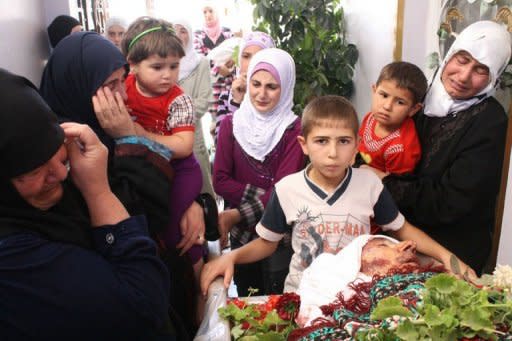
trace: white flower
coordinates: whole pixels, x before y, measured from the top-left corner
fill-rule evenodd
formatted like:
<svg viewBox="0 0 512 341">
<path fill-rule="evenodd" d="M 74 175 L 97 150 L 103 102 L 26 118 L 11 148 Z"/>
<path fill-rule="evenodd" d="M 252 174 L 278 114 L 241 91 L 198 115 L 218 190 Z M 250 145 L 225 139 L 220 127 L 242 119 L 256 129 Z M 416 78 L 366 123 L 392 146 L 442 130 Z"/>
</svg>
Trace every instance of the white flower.
<svg viewBox="0 0 512 341">
<path fill-rule="evenodd" d="M 512 268 L 508 265 L 500 265 L 498 264 L 495 269 L 493 273 L 493 282 L 494 286 L 504 289 L 512 290 Z"/>
</svg>

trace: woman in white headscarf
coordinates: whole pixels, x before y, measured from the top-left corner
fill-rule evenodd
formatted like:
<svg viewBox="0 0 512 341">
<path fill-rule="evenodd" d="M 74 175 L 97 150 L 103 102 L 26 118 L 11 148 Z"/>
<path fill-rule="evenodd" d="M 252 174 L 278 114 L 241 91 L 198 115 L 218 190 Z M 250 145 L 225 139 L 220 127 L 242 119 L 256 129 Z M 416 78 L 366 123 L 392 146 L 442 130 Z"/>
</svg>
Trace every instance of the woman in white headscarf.
<svg viewBox="0 0 512 341">
<path fill-rule="evenodd" d="M 236 71 L 236 75 L 231 85 L 231 89 L 227 89 L 222 92 L 219 97 L 220 103 L 217 112 L 215 123 L 215 137 L 217 136 L 219 127 L 221 122 L 227 114 L 235 112 L 239 108 L 246 91 L 246 87 L 247 79 L 246 80 L 247 69 L 251 59 L 256 53 L 264 49 L 276 47 L 272 38 L 266 33 L 258 31 L 254 31 L 246 34 L 241 42 L 239 46 L 238 61 L 238 65 Z"/>
<path fill-rule="evenodd" d="M 247 91 L 239 109 L 232 115 L 226 115 L 220 126 L 214 163 L 213 180 L 215 192 L 224 198 L 228 208 L 219 214 L 219 228 L 221 232 L 221 241 L 225 240 L 229 231 L 232 248 L 237 248 L 249 242 L 257 236 L 254 228 L 261 217 L 275 183 L 285 176 L 299 171 L 304 165 L 304 156 L 296 139 L 300 132 L 300 118 L 292 112 L 295 81 L 295 64 L 293 58 L 285 51 L 275 48 L 269 48 L 259 52 L 252 58 L 248 68 L 247 79 Z M 284 237 L 284 241 L 273 255 L 265 260 L 253 264 L 236 265 L 234 279 L 239 296 L 247 296 L 249 287 L 260 289 L 259 294 L 282 293 L 292 251 L 289 238 Z"/>
<path fill-rule="evenodd" d="M 173 20 L 175 30 L 184 47 L 185 55 L 180 61 L 180 66 L 178 80 L 179 86 L 192 98 L 195 110 L 196 124 L 194 146 L 193 152 L 200 164 L 202 173 L 203 183 L 201 193 L 208 193 L 214 197 L 211 175 L 211 167 L 209 159 L 209 154 L 205 142 L 201 119 L 208 110 L 208 105 L 212 98 L 212 92 L 209 63 L 207 58 L 199 54 L 194 50 L 193 43 L 193 32 L 190 23 L 184 19 Z"/>
<path fill-rule="evenodd" d="M 511 57 L 511 44 L 510 35 L 504 27 L 492 21 L 480 21 L 469 26 L 460 33 L 448 52 L 435 76 L 424 103 L 424 112 L 415 116 L 415 121 L 422 148 L 422 158 L 413 175 L 403 176 L 380 174 L 406 219 L 423 230 L 477 271 L 481 271 L 489 255 L 491 244 L 491 234 L 494 226 L 496 198 L 499 191 L 507 125 L 507 117 L 503 108 L 493 96 L 499 77 L 506 67 Z"/>
<path fill-rule="evenodd" d="M 117 48 L 121 49 L 121 43 L 125 33 L 128 25 L 125 20 L 119 17 L 110 17 L 105 24 L 105 34 L 104 32 L 105 37 L 111 41 Z"/>
</svg>

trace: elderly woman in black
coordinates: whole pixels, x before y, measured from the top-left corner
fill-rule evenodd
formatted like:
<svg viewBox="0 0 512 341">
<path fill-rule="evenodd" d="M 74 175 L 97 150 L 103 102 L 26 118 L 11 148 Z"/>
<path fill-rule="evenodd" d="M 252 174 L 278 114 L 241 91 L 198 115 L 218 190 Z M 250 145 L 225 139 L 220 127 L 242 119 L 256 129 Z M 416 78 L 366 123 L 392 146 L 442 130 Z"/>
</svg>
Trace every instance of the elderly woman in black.
<svg viewBox="0 0 512 341">
<path fill-rule="evenodd" d="M 489 21 L 480 21 L 469 26 L 463 30 L 452 45 L 434 78 L 425 100 L 423 112 L 414 117 L 422 148 L 422 158 L 414 173 L 409 176 L 399 176 L 380 174 L 405 217 L 459 257 L 479 273 L 482 269 L 490 252 L 492 229 L 494 225 L 496 199 L 499 188 L 507 125 L 507 117 L 503 108 L 493 96 L 501 74 L 505 69 L 511 57 L 511 46 L 510 33 L 500 24 Z"/>
<path fill-rule="evenodd" d="M 0 69 L 0 116 L 4 123 L 0 127 L 0 273 L 0 334 L 2 339 L 42 339 L 46 340 L 63 339 L 175 339 L 167 316 L 169 275 L 164 265 L 157 256 L 155 244 L 148 234 L 144 216 L 130 216 L 124 206 L 110 189 L 107 174 L 107 149 L 88 126 L 72 123 L 58 124 L 57 118 L 39 95 L 36 89 L 28 80 Z"/>
</svg>

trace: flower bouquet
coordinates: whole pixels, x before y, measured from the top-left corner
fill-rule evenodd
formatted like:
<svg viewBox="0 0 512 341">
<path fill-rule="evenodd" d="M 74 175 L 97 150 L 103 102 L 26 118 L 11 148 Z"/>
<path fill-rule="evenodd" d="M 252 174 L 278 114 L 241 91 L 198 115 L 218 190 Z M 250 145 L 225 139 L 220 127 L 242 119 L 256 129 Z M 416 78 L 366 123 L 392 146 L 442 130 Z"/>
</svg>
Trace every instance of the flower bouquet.
<svg viewBox="0 0 512 341">
<path fill-rule="evenodd" d="M 493 340 L 508 336 L 512 320 L 512 301 L 507 299 L 502 291 L 493 289 L 479 289 L 466 282 L 445 274 L 439 274 L 426 281 L 422 297 L 423 302 L 416 307 L 416 313 L 406 307 L 400 298 L 391 296 L 380 301 L 372 312 L 370 317 L 371 321 L 386 321 L 382 326 L 362 330 L 356 334 L 356 340 L 365 340 L 369 338 L 383 340 L 418 340 L 422 339 L 445 340 Z"/>
<path fill-rule="evenodd" d="M 511 293 L 512 285 L 512 268 L 508 266 L 498 266 L 493 275 L 484 275 L 476 286 L 446 274 L 439 274 L 432 277 L 425 282 L 425 287 L 420 293 L 421 300 L 412 310 L 402 298 L 394 296 L 388 297 L 380 301 L 372 311 L 370 321 L 383 321 L 379 328 L 375 327 L 363 329 L 356 334 L 356 340 L 363 340 L 371 339 L 386 340 L 512 340 L 512 297 Z"/>
<path fill-rule="evenodd" d="M 294 293 L 286 293 L 282 295 L 274 295 L 268 296 L 262 303 L 254 303 L 254 297 L 250 297 L 243 299 L 238 298 L 230 299 L 227 305 L 218 309 L 219 316 L 230 321 L 231 326 L 231 334 L 234 339 L 243 341 L 254 340 L 286 340 L 289 333 L 297 327 L 294 321 L 300 307 L 300 297 Z"/>
<path fill-rule="evenodd" d="M 486 275 L 472 284 L 467 281 L 448 274 L 434 271 L 402 272 L 393 273 L 385 276 L 377 276 L 370 282 L 354 282 L 350 285 L 355 295 L 346 297 L 340 292 L 334 302 L 320 307 L 324 317 L 316 320 L 309 326 L 291 331 L 287 340 L 300 341 L 323 340 L 378 340 L 382 341 L 415 340 L 512 340 L 512 267 L 499 265 L 493 275 Z"/>
</svg>

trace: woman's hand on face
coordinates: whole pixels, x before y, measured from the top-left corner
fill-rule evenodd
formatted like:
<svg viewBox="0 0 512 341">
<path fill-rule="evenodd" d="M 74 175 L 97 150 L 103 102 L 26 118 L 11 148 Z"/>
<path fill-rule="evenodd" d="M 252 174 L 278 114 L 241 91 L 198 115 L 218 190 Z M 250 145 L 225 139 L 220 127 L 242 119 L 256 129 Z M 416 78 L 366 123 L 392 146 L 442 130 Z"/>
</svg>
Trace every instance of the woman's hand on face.
<svg viewBox="0 0 512 341">
<path fill-rule="evenodd" d="M 96 116 L 101 126 L 106 132 L 106 133 L 113 138 L 117 138 L 136 134 L 135 127 L 128 110 L 121 95 L 117 91 L 114 95 L 108 87 L 100 87 L 97 92 L 92 98 L 93 105 Z"/>
<path fill-rule="evenodd" d="M 136 135 L 145 137 L 146 135 L 146 131 L 139 123 L 135 122 L 134 123 L 135 133 Z"/>
<path fill-rule="evenodd" d="M 201 245 L 205 242 L 204 236 L 205 234 L 205 225 L 203 208 L 196 202 L 193 202 L 191 206 L 185 211 L 180 222 L 180 226 L 181 230 L 182 238 L 180 242 L 177 246 L 177 248 L 181 249 L 180 255 L 182 255 L 190 249 L 194 244 Z"/>
<path fill-rule="evenodd" d="M 108 150 L 106 146 L 102 144 L 98 137 L 89 126 L 75 123 L 68 122 L 61 124 L 66 137 L 65 144 L 67 149 L 70 166 L 70 173 L 74 183 L 80 190 L 86 199 L 93 198 L 99 194 L 110 190 L 107 175 Z"/>
<path fill-rule="evenodd" d="M 247 79 L 245 74 L 240 75 L 240 76 L 233 80 L 231 90 L 232 100 L 237 103 L 241 103 L 246 92 Z"/>
</svg>

